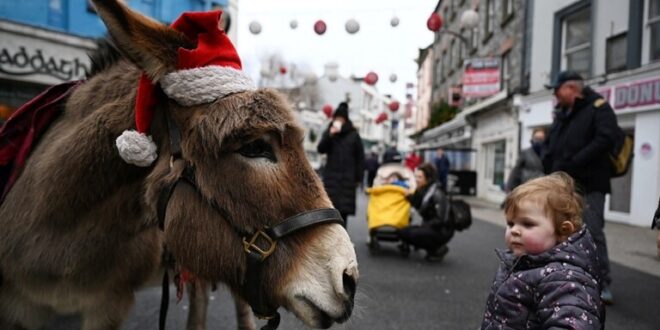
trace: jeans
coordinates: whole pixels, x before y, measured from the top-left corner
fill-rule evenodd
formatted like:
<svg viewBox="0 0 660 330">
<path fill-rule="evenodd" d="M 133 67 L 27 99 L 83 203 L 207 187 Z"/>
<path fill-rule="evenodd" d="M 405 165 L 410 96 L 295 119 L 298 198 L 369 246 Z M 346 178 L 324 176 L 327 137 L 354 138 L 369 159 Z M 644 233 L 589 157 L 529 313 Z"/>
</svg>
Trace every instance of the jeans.
<svg viewBox="0 0 660 330">
<path fill-rule="evenodd" d="M 583 211 L 583 220 L 596 244 L 598 257 L 598 262 L 603 286 L 607 286 L 611 283 L 610 270 L 610 265 L 604 231 L 604 208 L 605 194 L 601 192 L 590 192 L 584 195 L 585 207 Z"/>
</svg>

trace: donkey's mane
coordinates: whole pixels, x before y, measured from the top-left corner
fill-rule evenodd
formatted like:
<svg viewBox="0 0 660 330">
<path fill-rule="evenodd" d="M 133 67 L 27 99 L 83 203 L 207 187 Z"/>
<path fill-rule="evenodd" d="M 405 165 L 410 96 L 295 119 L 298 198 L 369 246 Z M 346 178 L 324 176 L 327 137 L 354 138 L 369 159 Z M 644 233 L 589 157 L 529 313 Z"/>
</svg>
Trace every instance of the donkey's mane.
<svg viewBox="0 0 660 330">
<path fill-rule="evenodd" d="M 89 73 L 86 78 L 89 79 L 111 67 L 124 57 L 119 51 L 109 37 L 101 38 L 96 40 L 97 45 L 97 49 L 88 54 L 92 65 Z"/>
</svg>

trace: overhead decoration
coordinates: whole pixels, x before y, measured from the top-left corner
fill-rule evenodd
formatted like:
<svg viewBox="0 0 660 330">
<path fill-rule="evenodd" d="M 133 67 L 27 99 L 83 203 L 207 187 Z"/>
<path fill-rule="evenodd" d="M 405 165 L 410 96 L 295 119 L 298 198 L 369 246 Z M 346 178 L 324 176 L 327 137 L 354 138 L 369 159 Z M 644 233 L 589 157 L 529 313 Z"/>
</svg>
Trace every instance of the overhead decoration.
<svg viewBox="0 0 660 330">
<path fill-rule="evenodd" d="M 394 83 L 396 82 L 398 78 L 396 74 L 394 74 L 394 73 L 390 75 L 389 78 L 390 82 Z"/>
<path fill-rule="evenodd" d="M 379 124 L 387 120 L 388 118 L 388 117 L 387 113 L 383 112 L 381 112 L 377 117 L 375 120 L 375 123 L 378 124 Z"/>
<path fill-rule="evenodd" d="M 346 31 L 350 34 L 354 34 L 358 32 L 360 28 L 360 26 L 358 22 L 354 19 L 351 18 L 346 22 L 345 27 Z"/>
<path fill-rule="evenodd" d="M 375 72 L 371 71 L 365 76 L 364 81 L 367 84 L 372 86 L 376 84 L 378 80 L 378 76 Z"/>
<path fill-rule="evenodd" d="M 295 29 L 298 27 L 298 23 L 297 20 L 291 20 L 289 24 L 289 25 L 291 29 Z"/>
<path fill-rule="evenodd" d="M 314 25 L 314 31 L 319 35 L 323 35 L 326 31 L 327 27 L 325 22 L 322 20 L 318 20 Z"/>
<path fill-rule="evenodd" d="M 398 17 L 397 16 L 393 16 L 390 21 L 390 25 L 393 27 L 397 27 L 398 26 L 400 22 Z"/>
<path fill-rule="evenodd" d="M 287 73 L 287 68 L 284 66 L 280 66 L 279 70 L 280 74 L 282 74 L 283 75 Z"/>
<path fill-rule="evenodd" d="M 257 21 L 252 21 L 249 25 L 249 29 L 252 34 L 257 35 L 262 31 L 262 27 L 260 23 Z"/>
<path fill-rule="evenodd" d="M 479 21 L 479 15 L 475 10 L 469 9 L 465 11 L 464 11 L 461 17 L 461 25 L 463 28 L 470 29 L 474 28 L 478 25 Z"/>
<path fill-rule="evenodd" d="M 322 109 L 323 113 L 325 114 L 327 118 L 331 118 L 332 116 L 333 110 L 333 106 L 330 104 L 325 104 Z"/>
<path fill-rule="evenodd" d="M 398 101 L 394 100 L 389 103 L 388 107 L 390 111 L 395 112 L 399 109 L 400 105 L 400 103 Z"/>
<path fill-rule="evenodd" d="M 433 12 L 427 21 L 427 28 L 432 31 L 435 32 L 439 31 L 442 26 L 442 20 L 440 16 L 437 12 Z"/>
</svg>

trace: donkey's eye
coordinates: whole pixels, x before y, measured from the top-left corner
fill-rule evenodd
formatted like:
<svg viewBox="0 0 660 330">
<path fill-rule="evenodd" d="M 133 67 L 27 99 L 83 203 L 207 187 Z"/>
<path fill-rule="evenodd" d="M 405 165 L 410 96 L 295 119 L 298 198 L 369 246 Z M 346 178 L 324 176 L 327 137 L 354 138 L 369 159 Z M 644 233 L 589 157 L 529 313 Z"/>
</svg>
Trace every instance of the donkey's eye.
<svg viewBox="0 0 660 330">
<path fill-rule="evenodd" d="M 238 151 L 238 153 L 245 157 L 250 158 L 265 158 L 273 162 L 277 161 L 271 145 L 262 139 L 257 139 L 241 147 Z"/>
</svg>

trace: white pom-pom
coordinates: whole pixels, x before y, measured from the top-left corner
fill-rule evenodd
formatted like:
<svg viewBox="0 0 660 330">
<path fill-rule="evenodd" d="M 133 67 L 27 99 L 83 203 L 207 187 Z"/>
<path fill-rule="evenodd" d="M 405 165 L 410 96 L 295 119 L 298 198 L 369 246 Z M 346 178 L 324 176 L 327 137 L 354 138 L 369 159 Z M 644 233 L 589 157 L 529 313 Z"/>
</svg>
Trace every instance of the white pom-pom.
<svg viewBox="0 0 660 330">
<path fill-rule="evenodd" d="M 116 145 L 122 159 L 128 163 L 143 167 L 149 167 L 157 157 L 157 147 L 153 141 L 151 136 L 148 136 L 142 133 L 132 130 L 125 130 L 116 140 Z"/>
</svg>

